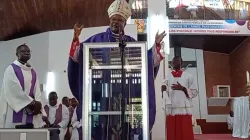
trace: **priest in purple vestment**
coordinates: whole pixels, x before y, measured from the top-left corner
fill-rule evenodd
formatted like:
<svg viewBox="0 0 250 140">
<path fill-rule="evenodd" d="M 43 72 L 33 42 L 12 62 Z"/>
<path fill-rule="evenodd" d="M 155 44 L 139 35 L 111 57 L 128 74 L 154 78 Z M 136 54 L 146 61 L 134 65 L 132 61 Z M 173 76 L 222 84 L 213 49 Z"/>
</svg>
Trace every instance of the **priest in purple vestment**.
<svg viewBox="0 0 250 140">
<path fill-rule="evenodd" d="M 28 124 L 33 124 L 35 128 L 41 127 L 39 124 L 39 116 L 41 116 L 41 113 L 46 114 L 42 108 L 41 99 L 41 94 L 39 84 L 38 77 L 35 71 L 28 62 L 31 57 L 31 53 L 30 48 L 24 44 L 17 47 L 16 51 L 16 55 L 18 59 L 6 68 L 4 75 L 1 92 L 0 97 L 0 128 L 14 128 L 18 125 L 23 125 L 23 127 L 31 127 L 31 125 L 25 125 Z"/>
<path fill-rule="evenodd" d="M 80 35 L 82 28 L 74 27 L 74 32 L 75 30 L 73 41 L 71 47 L 69 60 L 68 65 L 68 73 L 69 85 L 72 92 L 79 102 L 79 106 L 77 112 L 78 118 L 82 119 L 82 105 L 83 89 L 82 84 L 83 86 L 83 80 L 82 76 L 83 72 L 83 43 L 107 42 L 119 42 L 119 36 L 120 32 L 124 32 L 124 28 L 126 24 L 127 19 L 132 15 L 131 10 L 129 4 L 124 0 L 115 0 L 110 6 L 108 10 L 108 14 L 110 19 L 110 24 L 106 31 L 98 34 L 94 35 L 86 40 L 81 44 L 78 37 Z M 156 109 L 155 100 L 155 95 L 154 80 L 157 75 L 158 70 L 160 63 L 164 58 L 164 55 L 160 51 L 162 47 L 162 39 L 166 36 L 165 32 L 158 34 L 157 32 L 155 39 L 155 43 L 153 47 L 148 51 L 148 76 L 149 98 L 149 125 L 151 130 L 154 124 L 155 120 Z M 137 40 L 129 36 L 124 35 L 127 42 L 133 42 Z M 103 53 L 107 50 L 103 49 Z M 105 109 L 102 111 L 108 111 Z"/>
</svg>

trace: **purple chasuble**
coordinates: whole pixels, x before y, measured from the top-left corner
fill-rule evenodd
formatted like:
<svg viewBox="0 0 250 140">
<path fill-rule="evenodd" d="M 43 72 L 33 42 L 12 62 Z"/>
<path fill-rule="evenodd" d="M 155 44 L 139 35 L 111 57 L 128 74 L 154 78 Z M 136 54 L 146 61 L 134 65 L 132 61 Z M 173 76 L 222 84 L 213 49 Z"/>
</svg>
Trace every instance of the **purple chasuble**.
<svg viewBox="0 0 250 140">
<path fill-rule="evenodd" d="M 23 91 L 25 91 L 24 80 L 24 78 L 21 68 L 17 65 L 13 63 L 10 65 L 12 66 L 17 78 L 18 78 L 19 81 Z M 32 68 L 31 72 L 32 76 L 30 92 L 29 91 L 29 96 L 33 98 L 34 100 L 34 90 L 36 82 L 36 73 Z M 13 123 L 22 123 L 23 117 L 24 109 L 23 109 L 18 112 L 13 111 Z M 33 121 L 33 115 L 31 115 L 27 114 L 26 123 L 32 123 Z"/>
<path fill-rule="evenodd" d="M 85 41 L 82 43 L 80 43 L 80 50 L 79 54 L 78 59 L 79 62 L 75 62 L 71 57 L 69 58 L 68 67 L 68 75 L 69 85 L 74 97 L 76 97 L 79 102 L 79 105 L 77 109 L 77 117 L 79 121 L 82 117 L 82 107 L 83 103 L 82 99 L 83 89 L 83 64 L 83 43 L 88 43 L 109 42 L 116 42 L 117 36 L 115 36 L 111 31 L 109 27 L 106 31 L 95 35 L 89 38 Z M 149 49 L 148 52 L 148 85 L 149 89 L 148 87 L 149 113 L 149 129 L 151 130 L 154 124 L 155 120 L 156 111 L 155 94 L 154 80 L 157 75 L 159 68 L 159 66 L 154 67 L 153 62 L 153 54 L 152 49 Z M 129 36 L 125 35 L 125 40 L 128 42 L 134 42 L 137 41 L 133 38 Z M 104 54 L 106 51 L 106 49 L 99 48 L 103 50 L 102 51 Z M 102 59 L 105 60 L 105 58 Z"/>
<path fill-rule="evenodd" d="M 62 120 L 62 105 L 61 103 L 56 111 L 55 121 L 56 122 L 52 123 L 58 125 Z M 47 115 L 48 118 L 49 116 L 49 109 L 48 105 L 45 105 L 44 109 Z"/>
</svg>

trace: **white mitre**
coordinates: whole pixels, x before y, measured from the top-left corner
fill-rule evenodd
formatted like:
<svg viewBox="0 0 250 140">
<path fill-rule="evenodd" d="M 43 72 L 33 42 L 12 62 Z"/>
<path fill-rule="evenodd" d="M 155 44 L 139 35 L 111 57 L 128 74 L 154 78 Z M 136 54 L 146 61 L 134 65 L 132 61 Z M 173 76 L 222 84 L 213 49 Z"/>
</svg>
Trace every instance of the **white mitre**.
<svg viewBox="0 0 250 140">
<path fill-rule="evenodd" d="M 111 16 L 118 14 L 116 15 L 121 15 L 123 17 L 127 20 L 132 14 L 130 6 L 126 1 L 127 0 L 115 0 L 110 6 L 108 9 L 108 14 L 110 19 Z"/>
</svg>

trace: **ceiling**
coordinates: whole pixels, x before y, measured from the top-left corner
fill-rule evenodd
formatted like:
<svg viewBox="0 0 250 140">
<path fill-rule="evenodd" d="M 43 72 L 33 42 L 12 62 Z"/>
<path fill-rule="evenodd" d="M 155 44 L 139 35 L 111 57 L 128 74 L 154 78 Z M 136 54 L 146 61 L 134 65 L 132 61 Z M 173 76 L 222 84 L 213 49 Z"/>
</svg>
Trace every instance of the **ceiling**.
<svg viewBox="0 0 250 140">
<path fill-rule="evenodd" d="M 107 10 L 109 6 L 114 0 L 0 0 L 0 41 L 8 40 L 22 37 L 39 33 L 49 31 L 56 30 L 71 29 L 75 23 L 79 23 L 84 25 L 84 27 L 88 27 L 103 26 L 108 25 L 109 21 L 108 19 Z M 224 53 L 230 53 L 247 37 L 233 36 L 196 36 L 176 35 L 171 37 L 171 46 L 178 47 L 178 46 L 190 48 L 196 48 L 203 49 L 209 51 Z M 140 9 L 133 9 L 133 18 L 143 18 L 147 17 L 147 9 L 144 8 Z M 142 41 L 146 41 L 146 35 L 143 35 L 141 38 L 139 34 L 138 38 Z M 141 0 L 144 4 L 146 0 Z"/>
<path fill-rule="evenodd" d="M 0 41 L 13 39 L 25 36 L 53 30 L 71 29 L 76 22 L 82 24 L 86 27 L 103 26 L 109 23 L 107 12 L 108 7 L 114 0 L 0 0 Z"/>
<path fill-rule="evenodd" d="M 212 35 L 214 36 L 198 35 L 173 35 L 171 36 L 170 37 L 170 41 L 171 47 L 182 47 L 191 48 L 202 49 L 205 51 L 207 51 L 216 52 L 229 54 L 230 53 L 242 43 L 247 37 L 245 36 L 218 36 Z"/>
</svg>

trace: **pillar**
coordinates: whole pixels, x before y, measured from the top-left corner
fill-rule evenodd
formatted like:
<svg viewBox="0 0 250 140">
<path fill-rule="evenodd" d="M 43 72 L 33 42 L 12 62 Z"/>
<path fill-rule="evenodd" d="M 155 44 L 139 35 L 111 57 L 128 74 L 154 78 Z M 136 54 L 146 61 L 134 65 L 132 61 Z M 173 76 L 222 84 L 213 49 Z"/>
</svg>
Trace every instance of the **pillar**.
<svg viewBox="0 0 250 140">
<path fill-rule="evenodd" d="M 166 59 L 162 62 L 156 79 L 155 80 L 155 84 L 156 112 L 156 116 L 154 126 L 151 132 L 152 136 L 152 140 L 165 140 L 165 110 L 164 112 L 163 107 L 162 103 L 163 103 L 161 91 L 161 87 L 164 77 L 165 79 L 167 75 L 168 65 L 168 55 L 165 56 Z M 166 0 L 148 0 L 148 19 L 147 28 L 148 42 L 150 48 L 154 43 L 156 33 L 159 29 L 160 32 L 164 30 L 168 33 L 168 21 L 166 13 Z M 168 35 L 164 40 L 165 44 L 166 43 L 164 51 L 169 54 L 169 33 Z"/>
</svg>

